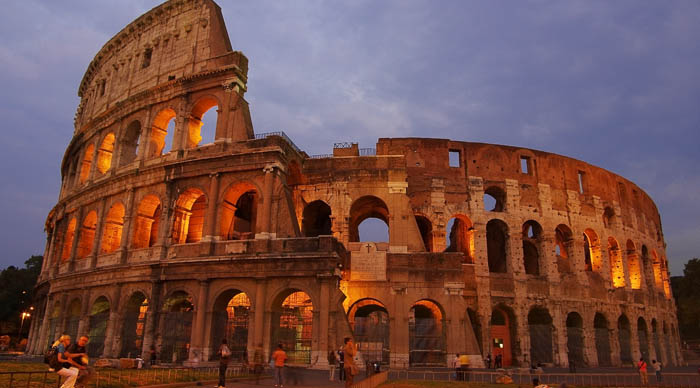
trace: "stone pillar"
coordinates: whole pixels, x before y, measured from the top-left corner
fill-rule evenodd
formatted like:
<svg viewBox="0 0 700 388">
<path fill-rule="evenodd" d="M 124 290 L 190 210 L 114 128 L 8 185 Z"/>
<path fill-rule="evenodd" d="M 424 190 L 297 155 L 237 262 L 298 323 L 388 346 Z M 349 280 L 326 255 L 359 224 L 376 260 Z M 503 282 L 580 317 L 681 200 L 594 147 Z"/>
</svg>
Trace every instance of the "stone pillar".
<svg viewBox="0 0 700 388">
<path fill-rule="evenodd" d="M 199 280 L 199 294 L 197 299 L 197 303 L 195 307 L 195 321 L 192 328 L 191 341 L 192 346 L 190 347 L 189 354 L 189 362 L 196 363 L 203 361 L 204 354 L 207 349 L 203 342 L 204 337 L 206 308 L 208 298 L 209 282 L 208 280 Z"/>
<path fill-rule="evenodd" d="M 110 358 L 111 357 L 117 357 L 114 353 L 118 353 L 119 350 L 117 346 L 113 346 L 115 343 L 115 339 L 118 335 L 121 324 L 120 313 L 119 315 L 122 284 L 120 283 L 116 283 L 112 296 L 112 302 L 110 306 L 109 319 L 106 327 L 104 348 L 102 357 Z"/>
<path fill-rule="evenodd" d="M 89 300 L 90 296 L 90 292 L 87 288 L 83 290 L 83 294 L 81 298 L 81 312 L 78 327 L 77 333 L 78 337 L 82 335 L 87 335 L 90 329 L 89 325 L 89 321 L 90 315 L 89 316 L 90 307 Z M 78 338 L 74 338 L 72 340 L 74 341 Z"/>
<path fill-rule="evenodd" d="M 554 364 L 563 367 L 567 367 L 569 364 L 567 324 L 566 326 L 567 317 L 562 309 L 562 307 L 559 303 L 555 303 L 551 306 L 553 325 L 552 329 L 553 343 L 552 351 L 554 352 L 553 357 Z"/>
<path fill-rule="evenodd" d="M 132 221 L 134 218 L 134 189 L 130 187 L 126 189 L 127 195 L 122 233 L 119 250 L 120 252 L 120 262 L 123 264 L 127 263 L 128 259 L 128 246 L 132 233 Z"/>
<path fill-rule="evenodd" d="M 53 260 L 52 255 L 53 250 L 53 246 L 56 234 L 56 225 L 52 219 L 53 227 L 48 233 L 47 236 L 47 241 L 44 253 L 42 262 L 42 266 L 40 274 L 39 279 L 40 280 L 44 279 L 46 275 L 50 268 L 50 264 Z"/>
<path fill-rule="evenodd" d="M 67 314 L 67 308 L 68 306 L 66 304 L 68 295 L 64 293 L 61 296 L 59 307 L 60 307 L 61 314 L 60 314 L 58 320 L 59 318 L 58 331 L 59 335 L 63 334 L 65 330 Z"/>
<path fill-rule="evenodd" d="M 619 333 L 617 327 L 617 320 L 608 323 L 609 327 L 608 332 L 611 354 L 611 364 L 614 366 L 621 366 L 621 348 L 619 338 Z"/>
<path fill-rule="evenodd" d="M 256 239 L 267 239 L 275 236 L 271 231 L 271 218 L 272 202 L 276 165 L 268 165 L 262 170 L 265 172 L 263 190 L 263 204 L 262 215 L 257 219 L 261 221 L 259 224 L 258 233 L 256 233 Z"/>
<path fill-rule="evenodd" d="M 588 319 L 584 318 L 584 325 L 583 329 L 584 337 L 584 344 L 583 353 L 584 361 L 589 367 L 598 366 L 598 359 L 596 343 L 595 329 L 593 325 L 594 321 L 594 318 Z"/>
<path fill-rule="evenodd" d="M 150 348 L 156 344 L 155 337 L 156 325 L 159 319 L 161 292 L 161 283 L 158 281 L 152 281 L 150 295 L 146 317 L 142 350 L 141 355 L 150 355 Z"/>
<path fill-rule="evenodd" d="M 320 299 L 318 308 L 314 308 L 314 312 L 319 311 L 318 321 L 319 332 L 317 349 L 312 350 L 312 360 L 317 360 L 313 366 L 320 368 L 328 368 L 328 362 L 327 357 L 329 350 L 328 343 L 330 299 L 330 290 L 329 286 L 330 276 L 318 277 L 320 284 Z"/>
<path fill-rule="evenodd" d="M 105 211 L 106 201 L 106 197 L 103 197 L 100 202 L 97 212 L 98 216 L 93 244 L 91 250 L 89 257 L 91 261 L 90 264 L 90 268 L 95 268 L 97 264 L 97 256 L 99 255 L 102 238 L 106 216 Z"/>
<path fill-rule="evenodd" d="M 149 140 L 150 135 L 151 131 L 148 125 L 151 125 L 151 121 L 152 113 L 150 109 L 146 113 L 146 117 L 143 123 L 141 123 L 141 132 L 139 142 L 141 145 L 137 150 L 136 161 L 140 162 L 146 159 L 150 141 Z M 128 128 L 128 122 L 127 127 L 123 129 L 125 130 Z M 122 132 L 122 137 L 124 134 Z"/>
<path fill-rule="evenodd" d="M 218 236 L 216 234 L 218 198 L 220 175 L 219 173 L 210 173 L 210 187 L 209 192 L 208 205 L 205 219 L 206 229 L 202 241 L 213 241 L 218 240 Z"/>
<path fill-rule="evenodd" d="M 39 331 L 38 341 L 37 348 L 43 351 L 45 346 L 49 342 L 48 335 L 48 323 L 50 318 L 53 311 L 52 304 L 54 300 L 54 294 L 48 294 L 46 300 L 46 307 L 43 314 L 41 321 L 41 327 Z"/>
<path fill-rule="evenodd" d="M 162 204 L 162 211 L 157 241 L 155 245 L 163 247 L 161 254 L 161 261 L 167 257 L 167 249 L 170 245 L 170 236 L 172 224 L 172 221 L 175 215 L 172 209 L 172 204 L 173 202 L 171 198 L 174 183 L 171 179 L 166 182 L 165 196 L 164 201 Z"/>
<path fill-rule="evenodd" d="M 404 369 L 409 367 L 409 318 L 408 316 L 410 308 L 406 302 L 406 286 L 393 286 L 391 289 L 393 304 L 392 302 L 393 312 L 390 312 L 390 343 L 392 348 L 390 364 L 392 368 Z"/>
<path fill-rule="evenodd" d="M 254 325 L 253 329 L 254 343 L 254 347 L 263 347 L 264 329 L 264 320 L 265 314 L 266 284 L 264 279 L 257 279 L 256 284 L 255 302 L 254 311 Z"/>
</svg>

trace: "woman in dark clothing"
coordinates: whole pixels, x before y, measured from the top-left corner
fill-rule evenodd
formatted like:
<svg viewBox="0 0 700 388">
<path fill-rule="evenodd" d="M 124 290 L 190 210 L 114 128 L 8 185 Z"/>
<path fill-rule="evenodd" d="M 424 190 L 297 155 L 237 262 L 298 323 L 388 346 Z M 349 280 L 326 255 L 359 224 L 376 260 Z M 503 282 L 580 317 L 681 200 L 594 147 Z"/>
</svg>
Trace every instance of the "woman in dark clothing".
<svg viewBox="0 0 700 388">
<path fill-rule="evenodd" d="M 218 387 L 221 388 L 225 387 L 226 372 L 231 354 L 231 352 L 227 345 L 227 340 L 222 338 L 222 342 L 220 347 L 218 353 L 220 357 L 219 374 L 219 383 Z"/>
</svg>

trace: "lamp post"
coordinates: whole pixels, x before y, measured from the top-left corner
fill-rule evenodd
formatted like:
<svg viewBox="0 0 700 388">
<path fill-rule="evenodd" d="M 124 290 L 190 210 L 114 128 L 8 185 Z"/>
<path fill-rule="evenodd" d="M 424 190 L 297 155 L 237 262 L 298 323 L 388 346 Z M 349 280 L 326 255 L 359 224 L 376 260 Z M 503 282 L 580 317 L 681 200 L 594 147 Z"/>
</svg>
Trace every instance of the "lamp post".
<svg viewBox="0 0 700 388">
<path fill-rule="evenodd" d="M 21 313 L 21 323 L 19 331 L 17 347 L 21 342 L 22 338 L 21 333 L 22 333 L 23 323 L 25 319 L 30 317 L 31 315 L 31 314 L 25 311 Z"/>
</svg>

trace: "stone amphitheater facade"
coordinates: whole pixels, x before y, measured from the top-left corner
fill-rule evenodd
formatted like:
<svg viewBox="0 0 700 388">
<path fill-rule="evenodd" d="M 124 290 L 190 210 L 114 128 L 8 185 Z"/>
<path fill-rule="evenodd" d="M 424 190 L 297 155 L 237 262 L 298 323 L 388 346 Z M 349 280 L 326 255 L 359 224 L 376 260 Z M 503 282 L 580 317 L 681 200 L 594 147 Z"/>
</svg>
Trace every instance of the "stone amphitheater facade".
<svg viewBox="0 0 700 388">
<path fill-rule="evenodd" d="M 194 365 L 214 361 L 221 338 L 228 338 L 238 360 L 260 351 L 266 356 L 278 342 L 284 343 L 294 362 L 323 368 L 329 349 L 337 349 L 345 336 L 354 335 L 364 357 L 397 367 L 445 365 L 458 353 L 472 354 L 472 364 L 480 364 L 483 357 L 501 355 L 505 365 L 624 365 L 642 356 L 672 364 L 681 362 L 674 300 L 671 295 L 664 241 L 657 207 L 645 192 L 623 177 L 578 160 L 546 152 L 508 146 L 422 138 L 380 138 L 374 149 L 359 149 L 356 144 L 334 144 L 333 154 L 309 156 L 282 133 L 255 134 L 246 100 L 248 58 L 232 49 L 219 7 L 212 0 L 173 0 L 158 6 L 132 22 L 105 44 L 90 64 L 79 87 L 80 104 L 75 117 L 75 131 L 61 164 L 62 184 L 59 199 L 46 221 L 47 241 L 43 268 L 36 289 L 37 319 L 32 322 L 28 352 L 38 354 L 61 333 L 91 335 L 90 355 L 105 358 L 134 357 L 155 350 L 159 362 Z M 379 219 L 388 229 L 388 242 L 361 241 L 358 226 L 368 219 Z M 217 116 L 216 125 L 202 126 L 205 111 Z"/>
</svg>

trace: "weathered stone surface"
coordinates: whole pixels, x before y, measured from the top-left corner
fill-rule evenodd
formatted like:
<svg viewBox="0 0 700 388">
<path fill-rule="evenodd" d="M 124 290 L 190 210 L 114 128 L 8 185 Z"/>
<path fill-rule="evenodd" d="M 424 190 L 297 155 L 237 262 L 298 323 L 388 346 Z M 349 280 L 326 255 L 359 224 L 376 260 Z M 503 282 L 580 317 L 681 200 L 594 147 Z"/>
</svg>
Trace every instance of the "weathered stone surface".
<svg viewBox="0 0 700 388">
<path fill-rule="evenodd" d="M 302 290 L 313 307 L 301 335 L 305 363 L 322 367 L 329 349 L 337 349 L 354 327 L 362 349 L 395 367 L 446 363 L 457 353 L 469 353 L 475 366 L 488 354 L 503 353 L 505 364 L 549 363 L 563 366 L 576 359 L 577 365 L 622 364 L 643 355 L 672 364 L 680 362 L 679 341 L 659 215 L 654 203 L 636 184 L 603 169 L 564 156 L 514 147 L 436 139 L 379 139 L 375 150 L 359 149 L 356 144 L 338 144 L 329 155 L 309 157 L 282 134 L 254 135 L 245 95 L 248 63 L 243 53 L 232 51 L 218 6 L 209 0 L 173 0 L 158 6 L 123 29 L 99 51 L 82 80 L 74 137 L 64 154 L 60 200 L 48 216 L 45 262 L 37 287 L 39 320 L 33 322 L 29 351 L 38 355 L 58 333 L 97 333 L 98 355 L 114 359 L 134 351 L 146 356 L 154 345 L 163 361 L 209 362 L 221 337 L 220 316 L 246 310 L 247 324 L 242 347 L 251 356 L 258 347 L 269 353 L 281 334 L 277 327 L 288 297 Z M 377 218 L 388 224 L 389 243 L 360 244 L 358 226 L 368 218 Z M 201 144 L 202 115 L 212 107 L 218 114 L 213 144 Z M 169 340 L 171 321 L 186 321 L 181 338 Z M 372 337 L 357 327 L 372 320 L 383 332 Z M 243 293 L 247 300 L 227 310 L 227 303 Z M 167 131 L 173 131 L 170 151 L 164 148 Z M 166 349 L 170 341 L 179 344 L 182 354 Z M 658 335 L 662 347 L 651 342 Z"/>
</svg>

